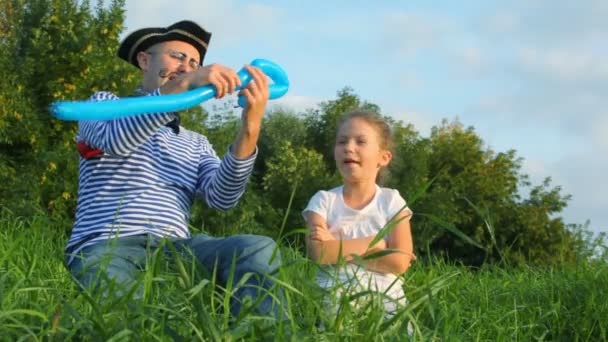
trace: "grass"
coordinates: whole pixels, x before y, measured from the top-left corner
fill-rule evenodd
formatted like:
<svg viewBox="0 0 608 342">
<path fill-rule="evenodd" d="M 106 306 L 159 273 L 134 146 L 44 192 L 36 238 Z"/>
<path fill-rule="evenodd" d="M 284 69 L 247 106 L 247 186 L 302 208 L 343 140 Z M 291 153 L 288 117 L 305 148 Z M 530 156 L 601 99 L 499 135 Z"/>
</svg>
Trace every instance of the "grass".
<svg viewBox="0 0 608 342">
<path fill-rule="evenodd" d="M 317 287 L 314 278 L 316 267 L 295 250 L 286 245 L 282 249 L 284 264 L 278 277 L 286 294 L 290 321 L 274 322 L 251 313 L 241 316 L 238 324 L 231 324 L 226 309 L 231 289 L 218 289 L 213 280 L 202 275 L 195 266 L 169 267 L 163 258 L 153 258 L 148 270 L 141 275 L 146 295 L 140 300 L 111 296 L 102 301 L 79 290 L 62 264 L 65 239 L 42 215 L 23 220 L 4 213 L 0 218 L 0 340 L 49 341 L 81 340 L 102 341 L 238 340 L 351 341 L 397 341 L 408 340 L 404 332 L 408 320 L 415 327 L 414 340 L 469 341 L 608 341 L 608 265 L 604 262 L 588 262 L 584 264 L 540 269 L 531 268 L 503 269 L 492 267 L 473 270 L 435 260 L 418 261 L 406 274 L 405 292 L 410 302 L 391 322 L 385 321 L 382 311 L 373 306 L 342 311 L 339 319 L 329 314 L 322 304 L 323 295 Z M 318 330 L 319 321 L 323 323 L 324 330 Z"/>
</svg>

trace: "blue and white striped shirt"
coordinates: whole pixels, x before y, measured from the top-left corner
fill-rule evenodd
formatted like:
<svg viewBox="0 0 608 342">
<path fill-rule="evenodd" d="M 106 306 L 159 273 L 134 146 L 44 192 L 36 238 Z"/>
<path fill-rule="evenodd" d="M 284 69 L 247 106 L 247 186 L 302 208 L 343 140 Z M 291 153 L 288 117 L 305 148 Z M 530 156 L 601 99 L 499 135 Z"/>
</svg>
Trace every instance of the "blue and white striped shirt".
<svg viewBox="0 0 608 342">
<path fill-rule="evenodd" d="M 204 198 L 209 207 L 225 210 L 235 206 L 245 190 L 257 153 L 245 159 L 238 159 L 230 152 L 220 161 L 207 138 L 197 133 L 181 128 L 177 135 L 166 124 L 175 119 L 175 113 L 151 113 L 106 121 L 80 121 L 77 141 L 82 141 L 93 148 L 101 149 L 104 153 L 94 158 L 88 159 L 81 158 L 79 166 L 79 185 L 76 217 L 71 236 L 66 248 L 73 255 L 86 246 L 114 237 L 147 234 L 172 238 L 190 238 L 188 227 L 191 206 L 195 196 Z M 117 96 L 108 92 L 98 92 L 91 97 L 91 101 L 117 100 Z M 160 92 L 156 90 L 149 96 L 159 96 Z"/>
</svg>

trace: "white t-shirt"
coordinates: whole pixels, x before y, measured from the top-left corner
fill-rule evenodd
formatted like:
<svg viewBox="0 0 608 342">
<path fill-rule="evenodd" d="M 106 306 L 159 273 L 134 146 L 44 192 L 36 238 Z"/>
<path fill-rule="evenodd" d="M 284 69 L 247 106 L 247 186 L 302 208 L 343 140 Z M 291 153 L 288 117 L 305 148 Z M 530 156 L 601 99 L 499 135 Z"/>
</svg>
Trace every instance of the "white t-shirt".
<svg viewBox="0 0 608 342">
<path fill-rule="evenodd" d="M 341 229 L 344 240 L 374 236 L 401 210 L 411 213 L 407 219 L 411 217 L 412 211 L 407 207 L 406 203 L 397 190 L 376 186 L 376 192 L 371 202 L 362 209 L 352 209 L 343 201 L 343 185 L 327 191 L 318 191 L 311 199 L 302 214 L 306 220 L 308 211 L 313 212 L 325 219 L 330 232 L 336 232 Z M 405 303 L 405 299 L 402 288 L 403 280 L 393 274 L 387 274 L 366 270 L 356 264 L 348 264 L 336 272 L 340 282 L 352 282 L 355 278 L 359 284 L 352 289 L 361 291 L 368 289 L 386 293 L 395 300 Z M 320 273 L 317 280 L 322 287 L 327 288 L 334 287 L 336 278 Z M 386 308 L 390 311 L 395 308 L 385 304 Z"/>
</svg>

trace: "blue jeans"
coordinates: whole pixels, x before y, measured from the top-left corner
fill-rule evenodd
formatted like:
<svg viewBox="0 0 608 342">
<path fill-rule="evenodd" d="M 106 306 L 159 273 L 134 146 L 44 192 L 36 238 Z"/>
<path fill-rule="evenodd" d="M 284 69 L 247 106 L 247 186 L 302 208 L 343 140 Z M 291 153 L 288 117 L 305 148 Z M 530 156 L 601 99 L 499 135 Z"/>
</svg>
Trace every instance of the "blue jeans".
<svg viewBox="0 0 608 342">
<path fill-rule="evenodd" d="M 281 312 L 280 306 L 285 304 L 280 288 L 275 300 L 272 295 L 266 295 L 275 284 L 267 275 L 277 270 L 281 259 L 277 249 L 275 259 L 270 259 L 277 245 L 271 238 L 258 235 L 238 235 L 221 238 L 216 238 L 200 234 L 187 239 L 168 239 L 180 256 L 188 260 L 194 258 L 210 275 L 215 270 L 218 284 L 226 287 L 234 263 L 233 285 L 237 284 L 245 274 L 252 273 L 243 286 L 239 287 L 231 301 L 231 312 L 235 317 L 240 311 L 242 300 L 249 296 L 255 302 L 259 296 L 265 296 L 256 309 L 257 313 L 273 315 L 278 318 Z M 163 254 L 171 256 L 171 249 L 162 243 L 164 239 L 150 235 L 137 235 L 139 236 L 121 237 L 102 242 L 83 248 L 68 266 L 70 272 L 80 285 L 85 289 L 108 291 L 108 286 L 118 286 L 112 292 L 118 295 L 123 295 L 128 291 L 133 291 L 135 297 L 143 298 L 143 284 L 137 281 L 140 272 L 144 270 L 152 255 L 159 247 L 164 246 Z"/>
</svg>

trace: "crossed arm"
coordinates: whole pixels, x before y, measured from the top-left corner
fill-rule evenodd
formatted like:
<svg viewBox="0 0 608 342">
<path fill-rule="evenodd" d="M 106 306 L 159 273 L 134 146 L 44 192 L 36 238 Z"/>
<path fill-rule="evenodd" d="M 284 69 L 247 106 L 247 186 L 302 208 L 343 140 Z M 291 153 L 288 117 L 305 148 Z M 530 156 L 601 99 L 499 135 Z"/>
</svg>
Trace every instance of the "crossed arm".
<svg viewBox="0 0 608 342">
<path fill-rule="evenodd" d="M 413 258 L 413 247 L 409 217 L 409 212 L 401 212 L 395 219 L 399 221 L 389 234 L 387 240 L 383 239 L 371 247 L 369 245 L 376 236 L 353 239 L 341 239 L 341 236 L 336 236 L 331 233 L 324 218 L 313 212 L 308 212 L 306 223 L 311 233 L 306 238 L 307 252 L 312 261 L 322 264 L 337 264 L 342 259 L 350 263 L 361 263 L 352 255 L 357 255 L 363 257 L 387 249 L 395 250 L 395 252 L 376 258 L 364 260 L 362 266 L 375 272 L 401 274 L 408 269 Z"/>
</svg>

